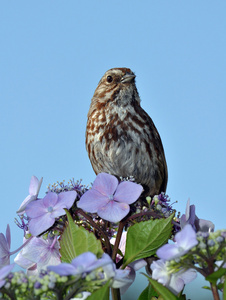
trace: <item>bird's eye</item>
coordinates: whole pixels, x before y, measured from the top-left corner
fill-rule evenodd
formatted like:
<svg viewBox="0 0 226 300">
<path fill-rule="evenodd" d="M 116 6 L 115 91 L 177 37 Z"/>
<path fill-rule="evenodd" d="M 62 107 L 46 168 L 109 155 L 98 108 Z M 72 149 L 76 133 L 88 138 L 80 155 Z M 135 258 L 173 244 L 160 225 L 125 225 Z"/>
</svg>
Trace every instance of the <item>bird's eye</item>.
<svg viewBox="0 0 226 300">
<path fill-rule="evenodd" d="M 109 75 L 108 77 L 107 75 L 107 82 L 110 83 L 113 81 L 113 77 Z"/>
</svg>

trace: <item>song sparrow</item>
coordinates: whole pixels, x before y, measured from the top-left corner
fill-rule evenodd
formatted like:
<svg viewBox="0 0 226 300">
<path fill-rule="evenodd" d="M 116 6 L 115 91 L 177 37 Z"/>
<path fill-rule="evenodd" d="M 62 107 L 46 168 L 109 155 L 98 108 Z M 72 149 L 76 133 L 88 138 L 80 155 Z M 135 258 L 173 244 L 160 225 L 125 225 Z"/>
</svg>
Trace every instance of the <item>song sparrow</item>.
<svg viewBox="0 0 226 300">
<path fill-rule="evenodd" d="M 142 184 L 145 191 L 145 195 L 155 195 L 166 190 L 168 176 L 166 163 L 163 146 L 158 132 L 152 120 L 146 112 L 141 108 L 139 95 L 135 83 L 135 75 L 129 68 L 114 68 L 107 71 L 101 79 L 94 93 L 88 114 L 88 118 L 86 132 L 86 148 L 93 168 L 96 174 L 104 172 L 121 177 L 133 176 L 137 182 Z"/>
</svg>

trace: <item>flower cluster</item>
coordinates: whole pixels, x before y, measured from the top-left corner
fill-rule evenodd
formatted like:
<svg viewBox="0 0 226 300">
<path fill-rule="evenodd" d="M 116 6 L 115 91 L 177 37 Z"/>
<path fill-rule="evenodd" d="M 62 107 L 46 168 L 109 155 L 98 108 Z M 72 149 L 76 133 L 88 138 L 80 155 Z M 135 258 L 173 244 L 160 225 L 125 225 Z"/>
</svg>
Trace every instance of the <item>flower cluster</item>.
<svg viewBox="0 0 226 300">
<path fill-rule="evenodd" d="M 84 278 L 88 274 L 95 270 L 99 270 L 100 272 L 97 278 L 101 278 L 105 280 L 105 282 L 110 279 L 112 279 L 112 286 L 118 288 L 123 286 L 126 284 L 131 284 L 133 280 L 129 279 L 129 270 L 124 270 L 116 269 L 115 265 L 109 255 L 104 253 L 99 260 L 92 252 L 85 252 L 73 259 L 71 263 L 62 263 L 58 265 L 54 266 L 48 266 L 48 270 L 53 271 L 58 274 L 62 276 L 68 276 L 72 275 L 78 278 Z"/>
<path fill-rule="evenodd" d="M 55 223 L 55 219 L 65 214 L 65 208 L 70 209 L 74 202 L 76 198 L 77 194 L 75 191 L 69 191 L 67 192 L 63 192 L 59 194 L 54 193 L 50 192 L 42 199 L 37 200 L 31 202 L 26 206 L 25 211 L 29 219 L 29 231 L 34 237 L 39 235 L 51 227 Z"/>
<path fill-rule="evenodd" d="M 150 206 L 153 210 L 157 212 L 161 212 L 165 217 L 169 217 L 175 210 L 173 210 L 171 203 L 170 205 L 170 200 L 169 196 L 163 193 L 160 194 L 155 196 L 154 195 L 153 199 L 150 199 Z"/>
<path fill-rule="evenodd" d="M 14 260 L 18 265 L 27 270 L 27 274 L 32 275 L 36 275 L 44 268 L 49 265 L 56 265 L 61 262 L 59 250 L 60 246 L 59 247 L 59 242 L 56 236 L 52 236 L 49 234 L 46 236 L 42 236 L 38 238 L 36 237 L 31 238 L 29 242 L 23 247 Z M 26 243 L 26 238 L 24 238 L 24 242 Z"/>
<path fill-rule="evenodd" d="M 175 212 L 168 196 L 162 193 L 153 197 L 144 198 L 142 186 L 134 182 L 134 178 L 129 177 L 118 180 L 115 176 L 104 173 L 99 173 L 90 189 L 78 182 L 72 180 L 66 185 L 64 181 L 48 187 L 46 194 L 42 199 L 39 195 L 42 179 L 32 176 L 29 188 L 29 194 L 24 200 L 17 212 L 21 222 L 16 221 L 17 225 L 24 231 L 23 245 L 14 251 L 10 250 L 11 240 L 10 227 L 6 227 L 6 234 L 0 233 L 0 297 L 7 299 L 74 299 L 78 297 L 85 299 L 88 295 L 97 293 L 103 289 L 104 293 L 111 288 L 113 300 L 119 299 L 118 295 L 125 292 L 133 282 L 136 275 L 136 271 L 145 266 L 149 277 L 150 283 L 154 288 L 156 297 L 164 295 L 166 287 L 173 297 L 182 293 L 184 286 L 196 278 L 198 271 L 209 281 L 215 299 L 218 299 L 218 290 L 223 288 L 222 279 L 226 272 L 225 254 L 226 244 L 226 230 L 214 231 L 214 224 L 210 221 L 199 219 L 195 213 L 195 206 L 188 201 L 185 213 L 180 217 L 175 218 Z M 15 264 L 10 265 L 10 256 L 18 252 L 14 262 L 26 270 L 27 275 L 23 272 L 11 272 Z"/>
<path fill-rule="evenodd" d="M 200 231 L 196 233 L 194 224 L 189 217 L 186 225 L 184 222 L 182 215 L 183 229 L 175 235 L 174 244 L 167 244 L 158 249 L 156 253 L 160 260 L 153 262 L 151 266 L 152 274 L 152 278 L 163 284 L 165 286 L 175 294 L 177 294 L 183 290 L 184 285 L 196 278 L 196 273 L 197 271 L 207 278 L 210 275 L 221 268 L 226 268 L 225 260 L 226 234 L 226 230 L 219 230 L 215 232 L 211 232 L 213 227 L 212 222 L 203 220 L 204 227 L 204 231 Z M 211 227 L 206 231 L 207 224 Z"/>
<path fill-rule="evenodd" d="M 92 213 L 97 213 L 99 217 L 103 219 L 111 222 L 116 223 L 120 221 L 128 214 L 130 209 L 129 204 L 131 204 L 137 200 L 141 194 L 143 190 L 142 186 L 132 182 L 128 181 L 123 181 L 119 183 L 116 177 L 105 173 L 100 173 L 95 180 L 91 189 L 84 194 L 81 198 L 77 205 L 77 206 L 85 211 Z"/>
<path fill-rule="evenodd" d="M 27 299 L 41 299 L 53 299 L 54 295 L 58 295 L 62 297 L 67 296 L 69 288 L 67 283 L 71 277 L 65 276 L 61 276 L 53 272 L 42 270 L 35 276 L 28 276 L 22 271 L 11 273 L 5 278 L 5 282 L 4 287 L 1 292 L 6 297 L 8 296 L 9 298 L 3 298 L 6 299 L 10 299 L 13 297 L 12 299 L 22 300 Z M 94 278 L 93 281 L 94 285 L 96 284 L 97 287 L 99 287 L 99 280 Z M 85 277 L 84 280 L 80 282 L 81 286 L 86 281 Z M 75 292 L 80 293 L 78 286 Z"/>
<path fill-rule="evenodd" d="M 38 295 L 42 295 L 42 297 L 47 297 L 53 293 L 56 293 L 58 297 L 65 297 L 66 295 L 74 296 L 83 292 L 93 292 L 110 280 L 112 288 L 113 287 L 119 288 L 128 284 L 131 284 L 133 280 L 129 279 L 129 270 L 117 270 L 111 258 L 105 253 L 99 260 L 92 252 L 85 252 L 73 259 L 71 263 L 61 263 L 55 266 L 48 266 L 47 270 L 41 269 L 36 275 L 26 275 L 22 271 L 8 274 L 12 269 L 13 265 L 7 266 L 0 271 L 0 285 L 4 287 L 3 292 L 9 295 L 15 293 L 18 299 L 25 299 L 19 297 L 22 293 L 24 298 L 25 296 L 30 299 Z M 4 276 L 4 281 L 1 280 Z M 69 296 L 66 298 L 70 300 Z"/>
<path fill-rule="evenodd" d="M 71 191 L 76 191 L 78 199 L 80 199 L 80 197 L 90 188 L 87 186 L 82 184 L 82 179 L 75 181 L 73 177 L 67 184 L 65 184 L 65 180 L 58 182 L 48 186 L 48 192 L 53 192 L 58 194 L 62 192 Z"/>
<path fill-rule="evenodd" d="M 170 264 L 168 261 L 177 259 L 187 253 L 187 252 L 198 244 L 198 242 L 196 238 L 196 234 L 191 225 L 187 224 L 182 231 L 178 232 L 175 236 L 175 244 L 167 244 L 158 249 L 156 253 L 160 260 L 152 263 L 151 268 L 153 272 L 152 277 L 154 279 L 166 286 L 174 293 L 177 294 L 185 287 L 183 286 L 196 278 L 196 271 L 192 269 L 181 268 L 172 273 L 172 269 Z"/>
<path fill-rule="evenodd" d="M 190 205 L 190 198 L 187 202 L 185 214 L 182 215 L 180 219 L 180 226 L 182 230 L 186 225 L 186 224 L 190 224 L 197 233 L 199 231 L 204 232 L 213 232 L 214 230 L 214 225 L 211 221 L 200 219 L 196 216 L 195 211 L 195 205 Z"/>
</svg>

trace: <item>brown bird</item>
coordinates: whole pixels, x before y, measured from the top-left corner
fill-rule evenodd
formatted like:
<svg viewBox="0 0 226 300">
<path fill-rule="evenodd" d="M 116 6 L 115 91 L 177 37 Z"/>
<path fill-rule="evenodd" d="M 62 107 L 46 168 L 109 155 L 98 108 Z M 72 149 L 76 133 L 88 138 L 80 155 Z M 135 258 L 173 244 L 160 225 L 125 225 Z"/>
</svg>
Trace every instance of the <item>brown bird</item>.
<svg viewBox="0 0 226 300">
<path fill-rule="evenodd" d="M 166 191 L 168 177 L 167 166 L 163 147 L 160 136 L 152 120 L 146 112 L 140 107 L 140 98 L 135 83 L 135 75 L 129 68 L 114 68 L 107 71 L 101 79 L 94 93 L 88 114 L 88 118 L 86 132 L 86 148 L 93 168 L 95 173 L 105 172 L 120 177 L 126 177 L 133 176 L 136 182 L 142 184 L 145 191 L 145 195 L 153 196 Z"/>
</svg>

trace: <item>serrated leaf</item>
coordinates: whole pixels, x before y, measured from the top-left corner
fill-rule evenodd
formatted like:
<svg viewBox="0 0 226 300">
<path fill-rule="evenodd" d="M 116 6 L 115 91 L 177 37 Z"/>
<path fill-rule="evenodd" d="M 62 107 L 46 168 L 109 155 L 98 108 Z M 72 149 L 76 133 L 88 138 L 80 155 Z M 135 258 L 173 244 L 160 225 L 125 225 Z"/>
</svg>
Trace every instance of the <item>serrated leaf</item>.
<svg viewBox="0 0 226 300">
<path fill-rule="evenodd" d="M 68 222 L 60 240 L 60 246 L 61 260 L 64 262 L 70 263 L 75 257 L 83 253 L 88 251 L 92 252 L 98 256 L 100 256 L 103 252 L 100 241 L 96 239 L 95 235 L 91 232 L 88 231 L 84 228 L 75 224 L 69 212 L 66 209 L 66 211 Z"/>
<path fill-rule="evenodd" d="M 109 282 L 107 282 L 104 286 L 94 292 L 89 296 L 85 299 L 90 300 L 109 300 Z"/>
<path fill-rule="evenodd" d="M 169 218 L 165 219 L 160 219 L 145 221 L 136 224 L 130 227 L 127 234 L 126 247 L 123 267 L 134 261 L 138 259 L 145 258 L 155 254 L 156 250 L 160 247 L 167 242 L 171 234 L 172 228 L 172 220 L 174 216 L 173 213 Z"/>
<path fill-rule="evenodd" d="M 216 283 L 218 279 L 219 279 L 226 274 L 226 270 L 225 268 L 221 268 L 219 269 L 206 277 L 205 279 L 210 282 L 212 283 Z"/>
<path fill-rule="evenodd" d="M 151 284 L 154 288 L 163 298 L 163 299 L 172 300 L 176 300 L 181 299 L 174 295 L 174 294 L 161 284 L 155 280 L 151 279 L 152 278 L 147 277 Z"/>
</svg>

